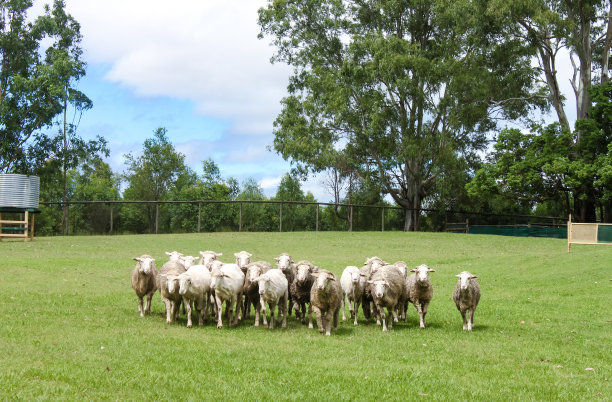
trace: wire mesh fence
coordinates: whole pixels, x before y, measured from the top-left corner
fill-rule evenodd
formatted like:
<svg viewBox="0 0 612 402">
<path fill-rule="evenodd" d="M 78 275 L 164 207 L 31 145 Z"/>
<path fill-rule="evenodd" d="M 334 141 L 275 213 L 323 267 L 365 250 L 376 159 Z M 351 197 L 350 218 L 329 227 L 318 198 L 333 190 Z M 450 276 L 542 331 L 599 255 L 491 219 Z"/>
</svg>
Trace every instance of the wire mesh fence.
<svg viewBox="0 0 612 402">
<path fill-rule="evenodd" d="M 37 218 L 37 235 L 61 235 L 164 233 L 236 232 L 343 231 L 403 231 L 405 210 L 399 207 L 388 205 L 363 205 L 286 201 L 239 201 L 196 200 L 192 201 L 76 201 L 66 203 L 67 213 L 63 222 L 63 202 L 40 202 L 41 213 Z M 563 218 L 542 216 L 500 214 L 445 210 L 419 209 L 421 231 L 453 231 L 452 226 L 460 228 L 459 232 L 472 228 L 495 225 L 512 226 L 561 226 L 565 224 Z"/>
</svg>

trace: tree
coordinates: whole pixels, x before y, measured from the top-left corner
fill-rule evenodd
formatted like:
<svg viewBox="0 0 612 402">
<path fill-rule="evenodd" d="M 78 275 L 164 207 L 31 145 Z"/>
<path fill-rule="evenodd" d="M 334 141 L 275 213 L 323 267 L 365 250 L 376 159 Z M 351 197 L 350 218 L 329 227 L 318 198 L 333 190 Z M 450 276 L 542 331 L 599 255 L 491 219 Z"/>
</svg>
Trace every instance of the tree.
<svg viewBox="0 0 612 402">
<path fill-rule="evenodd" d="M 142 155 L 136 156 L 129 154 L 125 155 L 127 171 L 123 176 L 129 185 L 124 192 L 124 200 L 159 201 L 165 200 L 180 173 L 185 171 L 184 155 L 176 151 L 167 138 L 167 130 L 159 127 L 154 133 L 154 137 L 144 140 Z M 152 205 L 147 204 L 145 217 L 139 217 L 138 209 L 132 208 L 133 215 L 136 225 L 130 228 L 140 232 L 138 221 L 145 221 L 148 225 L 149 232 L 155 232 L 156 228 L 155 224 L 159 221 L 159 209 Z"/>
<path fill-rule="evenodd" d="M 242 203 L 241 207 L 242 213 L 242 230 L 247 231 L 271 231 L 278 230 L 278 226 L 275 226 L 275 212 L 271 204 L 263 203 Z M 247 178 L 242 184 L 242 189 L 236 198 L 237 201 L 268 201 L 263 190 L 254 178 Z"/>
<path fill-rule="evenodd" d="M 513 119 L 523 115 L 533 104 L 533 74 L 528 53 L 519 41 L 507 39 L 506 33 L 486 1 L 431 0 L 414 2 L 398 0 L 349 1 L 331 0 L 288 0 L 271 2 L 259 12 L 260 36 L 269 35 L 277 50 L 273 60 L 287 63 L 295 68 L 288 87 L 289 96 L 282 100 L 282 110 L 274 124 L 274 150 L 304 169 L 316 172 L 331 167 L 339 153 L 356 162 L 359 173 L 371 176 L 405 211 L 404 230 L 418 230 L 421 205 L 442 173 L 457 165 L 457 160 L 473 157 L 473 153 L 484 148 L 487 133 L 496 127 L 495 117 Z"/>
<path fill-rule="evenodd" d="M 604 84 L 610 80 L 609 68 L 610 46 L 612 39 L 612 2 L 605 0 L 550 1 L 538 0 L 518 3 L 501 1 L 494 3 L 498 13 L 506 18 L 506 24 L 515 38 L 529 44 L 534 50 L 539 64 L 540 80 L 545 84 L 547 97 L 555 111 L 557 123 L 546 127 L 533 126 L 529 135 L 512 130 L 502 132 L 489 164 L 479 171 L 471 188 L 472 193 L 492 188 L 495 181 L 500 180 L 503 184 L 499 191 L 508 191 L 508 196 L 538 202 L 553 202 L 562 207 L 566 214 L 572 213 L 575 220 L 581 222 L 591 222 L 595 220 L 602 189 L 598 187 L 599 180 L 597 162 L 599 156 L 606 152 L 610 138 L 602 135 L 600 129 L 592 130 L 598 124 L 590 118 L 593 104 L 592 86 L 599 83 Z M 559 67 L 564 61 L 560 58 L 569 53 L 569 61 L 564 62 L 573 66 L 571 82 L 574 93 L 577 121 L 573 129 L 566 110 L 568 106 L 561 91 Z M 509 169 L 513 170 L 514 179 L 502 177 Z M 524 180 L 524 186 L 517 181 Z M 509 163 L 517 163 L 515 168 Z"/>
<path fill-rule="evenodd" d="M 0 75 L 0 171 L 6 172 L 15 171 L 15 164 L 20 158 L 23 166 L 25 144 L 37 130 L 51 125 L 55 117 L 61 113 L 67 101 L 85 107 L 88 101 L 82 94 L 70 90 L 70 81 L 79 79 L 84 73 L 84 65 L 80 59 L 81 51 L 78 45 L 81 39 L 78 24 L 74 19 L 65 13 L 63 1 L 56 0 L 52 8 L 45 8 L 45 15 L 37 18 L 34 22 L 27 22 L 26 15 L 33 3 L 28 0 L 3 1 L 0 5 L 0 55 L 2 60 Z M 42 47 L 48 37 L 53 42 L 46 50 Z"/>
</svg>

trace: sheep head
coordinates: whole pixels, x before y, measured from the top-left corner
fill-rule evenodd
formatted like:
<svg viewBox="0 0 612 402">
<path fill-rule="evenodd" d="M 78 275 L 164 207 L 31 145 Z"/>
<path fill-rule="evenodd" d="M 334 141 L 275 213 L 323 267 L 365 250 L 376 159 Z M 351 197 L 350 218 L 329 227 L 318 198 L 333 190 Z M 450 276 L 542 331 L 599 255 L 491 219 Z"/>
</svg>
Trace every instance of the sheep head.
<svg viewBox="0 0 612 402">
<path fill-rule="evenodd" d="M 410 270 L 410 272 L 412 272 L 416 274 L 416 283 L 420 285 L 423 285 L 429 282 L 429 274 L 430 272 L 434 272 L 436 271 L 423 264 L 419 266 Z"/>
<path fill-rule="evenodd" d="M 204 265 L 205 265 L 210 271 L 211 267 L 210 265 L 212 261 L 217 260 L 218 257 L 222 256 L 222 253 L 217 253 L 213 251 L 201 251 L 198 253 L 202 256 L 201 257 L 199 264 Z"/>
<path fill-rule="evenodd" d="M 297 282 L 301 284 L 305 282 L 314 271 L 315 267 L 311 264 L 307 263 L 298 263 L 297 267 L 297 271 L 296 278 Z"/>
<path fill-rule="evenodd" d="M 479 278 L 477 276 L 473 275 L 467 271 L 464 271 L 459 274 L 455 276 L 459 278 L 460 288 L 462 291 L 467 290 L 468 286 L 469 286 L 470 280 Z"/>
<path fill-rule="evenodd" d="M 188 269 L 195 264 L 196 258 L 197 257 L 191 256 L 185 256 L 181 255 L 179 258 L 178 262 L 182 264 L 185 268 L 186 269 Z"/>
<path fill-rule="evenodd" d="M 140 264 L 139 265 L 138 272 L 141 274 L 149 275 L 151 272 L 155 259 L 152 258 L 148 256 L 141 256 L 143 257 L 137 257 L 132 259 L 136 261 Z"/>
<path fill-rule="evenodd" d="M 183 255 L 183 254 L 177 251 L 174 251 L 170 252 L 165 252 L 165 254 L 169 256 L 169 261 L 178 262 L 180 262 L 180 257 L 184 256 Z"/>
<path fill-rule="evenodd" d="M 329 272 L 317 272 L 312 274 L 315 278 L 315 282 L 314 287 L 315 285 L 318 290 L 324 290 L 328 287 L 330 282 L 335 281 L 336 281 L 336 279 L 335 275 Z"/>
<path fill-rule="evenodd" d="M 189 289 L 192 283 L 190 275 L 182 274 L 178 276 L 179 288 L 179 294 L 181 295 L 185 295 Z"/>
<path fill-rule="evenodd" d="M 289 254 L 283 252 L 280 256 L 275 258 L 275 260 L 277 263 L 277 267 L 283 271 L 289 269 L 294 262 L 292 258 Z"/>
<path fill-rule="evenodd" d="M 375 298 L 380 299 L 385 295 L 386 289 L 390 287 L 389 283 L 385 280 L 368 280 L 367 283 L 371 285 L 372 285 L 372 289 L 371 293 Z"/>
<path fill-rule="evenodd" d="M 247 266 L 251 261 L 252 254 L 249 253 L 245 251 L 241 251 L 238 253 L 234 253 L 234 255 L 236 259 L 236 265 L 238 265 L 243 272 L 246 272 L 247 268 Z"/>
</svg>

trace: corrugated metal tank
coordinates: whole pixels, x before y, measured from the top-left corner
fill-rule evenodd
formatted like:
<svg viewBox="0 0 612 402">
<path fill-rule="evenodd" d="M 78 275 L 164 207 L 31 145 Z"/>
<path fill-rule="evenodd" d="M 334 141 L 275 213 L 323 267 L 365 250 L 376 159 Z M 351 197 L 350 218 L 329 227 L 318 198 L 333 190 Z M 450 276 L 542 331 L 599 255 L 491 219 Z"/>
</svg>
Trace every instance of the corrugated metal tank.
<svg viewBox="0 0 612 402">
<path fill-rule="evenodd" d="M 39 192 L 40 180 L 38 176 L 17 174 L 0 174 L 0 207 L 27 208 L 38 208 L 39 204 Z"/>
</svg>

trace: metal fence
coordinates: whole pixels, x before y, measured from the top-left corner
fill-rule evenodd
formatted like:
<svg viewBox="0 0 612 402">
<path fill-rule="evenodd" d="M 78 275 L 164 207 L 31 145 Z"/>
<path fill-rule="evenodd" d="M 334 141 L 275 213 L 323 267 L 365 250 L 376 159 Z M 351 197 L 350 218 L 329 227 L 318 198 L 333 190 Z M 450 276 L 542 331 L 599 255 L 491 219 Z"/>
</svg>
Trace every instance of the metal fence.
<svg viewBox="0 0 612 402">
<path fill-rule="evenodd" d="M 232 231 L 238 232 L 249 231 L 402 231 L 404 223 L 404 209 L 388 205 L 364 205 L 290 201 L 204 200 L 186 201 L 68 201 L 68 234 L 172 233 L 180 233 Z M 477 212 L 427 209 L 420 209 L 421 223 L 419 229 L 429 231 L 443 231 L 454 222 L 469 222 L 470 226 L 475 225 L 534 224 L 555 225 L 563 222 L 564 218 L 526 215 L 498 214 Z M 62 202 L 40 202 L 42 212 L 37 220 L 37 233 L 44 235 L 62 234 Z M 344 218 L 338 218 L 337 209 Z"/>
</svg>

